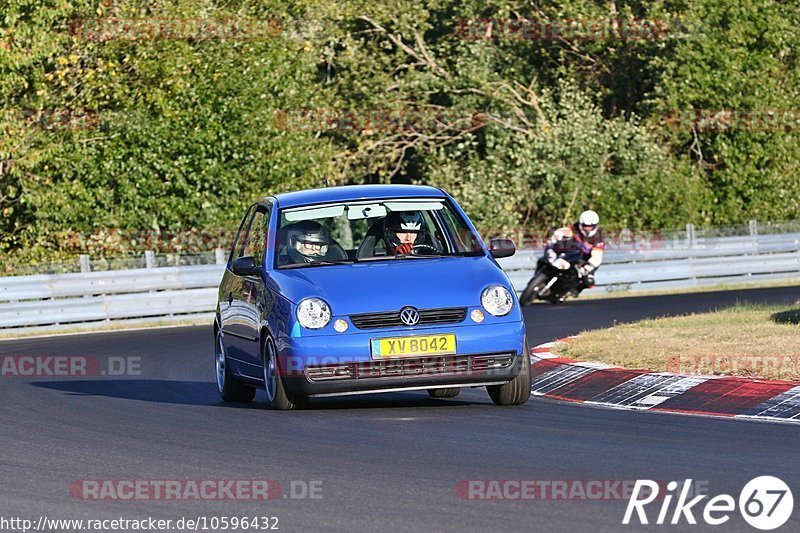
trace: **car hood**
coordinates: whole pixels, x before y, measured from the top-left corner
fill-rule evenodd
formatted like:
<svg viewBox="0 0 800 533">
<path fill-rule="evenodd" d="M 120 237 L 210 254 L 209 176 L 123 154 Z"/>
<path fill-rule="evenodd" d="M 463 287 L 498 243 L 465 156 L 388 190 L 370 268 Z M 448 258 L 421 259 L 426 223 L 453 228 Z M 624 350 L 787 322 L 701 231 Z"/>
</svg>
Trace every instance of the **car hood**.
<svg viewBox="0 0 800 533">
<path fill-rule="evenodd" d="M 505 272 L 488 256 L 374 261 L 361 263 L 312 267 L 292 270 L 276 270 L 269 273 L 271 286 L 294 304 L 307 297 L 319 297 L 328 302 L 334 315 L 339 315 L 396 310 L 406 306 L 425 308 L 460 306 L 480 306 L 480 292 L 489 284 L 500 284 L 512 290 Z"/>
</svg>

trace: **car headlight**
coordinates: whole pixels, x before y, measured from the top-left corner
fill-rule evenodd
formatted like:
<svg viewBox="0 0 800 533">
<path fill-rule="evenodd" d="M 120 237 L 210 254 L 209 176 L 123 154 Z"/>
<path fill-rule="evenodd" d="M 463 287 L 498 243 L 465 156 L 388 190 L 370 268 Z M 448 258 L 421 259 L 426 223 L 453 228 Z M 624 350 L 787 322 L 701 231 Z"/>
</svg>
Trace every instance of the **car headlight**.
<svg viewBox="0 0 800 533">
<path fill-rule="evenodd" d="M 513 297 L 510 292 L 505 287 L 498 285 L 493 285 L 488 287 L 482 292 L 481 299 L 482 306 L 493 316 L 502 316 L 506 315 L 512 310 L 514 301 Z"/>
<path fill-rule="evenodd" d="M 318 298 L 307 298 L 300 301 L 297 308 L 296 315 L 299 322 L 303 327 L 310 329 L 319 329 L 324 327 L 330 322 L 331 316 L 331 312 L 330 308 L 326 302 Z"/>
</svg>

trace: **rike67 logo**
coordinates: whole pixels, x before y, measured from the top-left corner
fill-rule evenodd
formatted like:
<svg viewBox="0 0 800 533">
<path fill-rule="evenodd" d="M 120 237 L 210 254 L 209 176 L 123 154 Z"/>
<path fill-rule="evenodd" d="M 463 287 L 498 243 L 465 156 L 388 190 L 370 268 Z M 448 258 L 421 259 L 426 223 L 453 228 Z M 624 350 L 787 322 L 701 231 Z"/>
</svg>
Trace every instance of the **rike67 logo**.
<svg viewBox="0 0 800 533">
<path fill-rule="evenodd" d="M 689 499 L 692 483 L 692 479 L 686 479 L 681 488 L 676 480 L 667 484 L 665 493 L 659 493 L 661 485 L 653 480 L 637 480 L 627 506 L 622 523 L 628 525 L 635 518 L 643 525 L 651 524 L 652 515 L 648 517 L 645 507 L 657 500 L 661 501 L 660 509 L 654 523 L 660 525 L 668 523 L 674 525 L 684 523 L 694 525 L 698 523 L 694 513 L 701 514 L 703 522 L 715 526 L 725 524 L 736 510 L 737 502 L 732 495 L 722 494 L 711 498 L 703 505 L 699 505 L 708 495 L 699 495 Z M 793 509 L 793 496 L 791 490 L 781 479 L 771 476 L 760 476 L 748 482 L 739 494 L 738 509 L 745 521 L 752 526 L 760 530 L 773 530 L 785 524 L 791 516 Z M 671 504 L 677 495 L 677 500 L 673 509 Z"/>
</svg>

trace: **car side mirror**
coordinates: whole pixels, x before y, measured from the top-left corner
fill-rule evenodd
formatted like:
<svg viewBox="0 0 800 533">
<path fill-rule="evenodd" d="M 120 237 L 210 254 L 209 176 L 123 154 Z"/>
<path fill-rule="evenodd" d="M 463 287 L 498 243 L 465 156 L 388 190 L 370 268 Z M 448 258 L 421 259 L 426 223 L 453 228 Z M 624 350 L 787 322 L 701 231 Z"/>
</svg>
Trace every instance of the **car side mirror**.
<svg viewBox="0 0 800 533">
<path fill-rule="evenodd" d="M 509 239 L 491 239 L 489 249 L 493 258 L 503 258 L 513 256 L 516 251 L 515 245 L 513 241 Z"/>
<path fill-rule="evenodd" d="M 253 256 L 244 256 L 236 259 L 234 261 L 231 269 L 234 274 L 240 276 L 258 276 L 260 269 L 255 263 Z"/>
</svg>

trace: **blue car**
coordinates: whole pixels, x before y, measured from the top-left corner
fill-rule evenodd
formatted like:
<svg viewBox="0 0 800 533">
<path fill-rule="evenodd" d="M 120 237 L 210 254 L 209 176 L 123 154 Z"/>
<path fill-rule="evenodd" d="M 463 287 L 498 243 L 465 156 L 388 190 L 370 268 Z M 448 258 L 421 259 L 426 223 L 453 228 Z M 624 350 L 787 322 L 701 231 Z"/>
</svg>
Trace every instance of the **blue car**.
<svg viewBox="0 0 800 533">
<path fill-rule="evenodd" d="M 271 407 L 282 410 L 306 407 L 310 398 L 352 394 L 423 390 L 437 398 L 455 397 L 462 387 L 484 386 L 497 405 L 520 405 L 529 399 L 531 391 L 530 363 L 521 308 L 508 278 L 495 259 L 515 254 L 514 243 L 505 239 L 493 239 L 488 249 L 462 209 L 448 193 L 434 187 L 405 185 L 363 185 L 310 190 L 273 195 L 250 205 L 240 224 L 219 289 L 215 321 L 215 364 L 218 389 L 224 401 L 252 401 L 256 388 L 264 388 Z"/>
</svg>

